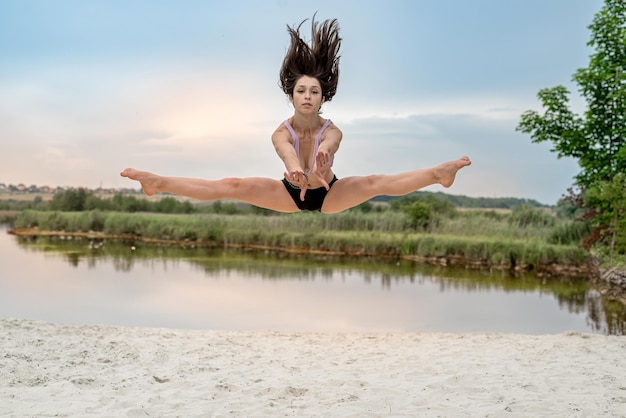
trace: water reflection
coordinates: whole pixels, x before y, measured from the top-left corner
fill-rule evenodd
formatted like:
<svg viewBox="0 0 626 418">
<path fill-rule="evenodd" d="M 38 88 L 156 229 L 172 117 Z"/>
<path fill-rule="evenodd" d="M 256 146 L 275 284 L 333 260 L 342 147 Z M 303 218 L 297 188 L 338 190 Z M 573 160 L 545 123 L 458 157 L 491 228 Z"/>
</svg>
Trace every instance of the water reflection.
<svg viewBox="0 0 626 418">
<path fill-rule="evenodd" d="M 141 243 L 41 237 L 37 238 L 11 238 L 12 244 L 33 258 L 44 256 L 46 266 L 52 266 L 52 261 L 61 259 L 74 270 L 80 270 L 83 281 L 106 271 L 106 279 L 124 277 L 124 294 L 110 297 L 129 301 L 125 309 L 140 317 L 145 314 L 140 308 L 161 312 L 154 323 L 132 322 L 128 325 L 299 330 L 381 330 L 458 332 L 479 331 L 546 333 L 573 331 L 626 335 L 626 310 L 623 304 L 606 300 L 584 280 L 569 278 L 542 280 L 532 275 L 513 277 L 501 272 L 470 271 L 421 265 L 406 261 L 320 256 L 315 257 L 275 252 L 153 246 Z M 91 291 L 98 291 L 98 285 L 90 279 Z M 129 274 L 136 282 L 133 287 L 128 281 Z"/>
</svg>

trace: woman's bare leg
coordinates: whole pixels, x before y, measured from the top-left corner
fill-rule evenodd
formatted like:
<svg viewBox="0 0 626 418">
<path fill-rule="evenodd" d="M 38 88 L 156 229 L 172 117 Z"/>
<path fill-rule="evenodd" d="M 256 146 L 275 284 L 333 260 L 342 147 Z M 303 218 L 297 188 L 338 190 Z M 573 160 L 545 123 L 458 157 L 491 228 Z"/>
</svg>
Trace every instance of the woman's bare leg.
<svg viewBox="0 0 626 418">
<path fill-rule="evenodd" d="M 322 209 L 323 213 L 336 213 L 358 205 L 374 197 L 383 195 L 392 196 L 402 196 L 434 184 L 440 184 L 446 188 L 452 185 L 458 170 L 471 164 L 469 157 L 463 157 L 456 160 L 447 162 L 431 168 L 391 175 L 377 175 L 348 177 L 340 179 L 333 185 L 325 199 Z"/>
<path fill-rule="evenodd" d="M 175 177 L 166 177 L 143 171 L 127 168 L 120 175 L 140 182 L 146 195 L 151 196 L 158 192 L 165 192 L 197 199 L 204 200 L 234 199 L 271 210 L 282 212 L 295 212 L 300 211 L 297 207 L 281 181 L 268 178 L 227 178 L 219 180 L 210 180 Z"/>
</svg>

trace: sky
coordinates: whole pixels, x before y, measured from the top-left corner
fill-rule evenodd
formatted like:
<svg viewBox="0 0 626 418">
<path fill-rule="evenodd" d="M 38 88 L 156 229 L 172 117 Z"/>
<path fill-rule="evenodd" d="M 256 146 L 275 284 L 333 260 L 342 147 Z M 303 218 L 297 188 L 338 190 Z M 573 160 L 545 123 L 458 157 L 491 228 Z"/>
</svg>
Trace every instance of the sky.
<svg viewBox="0 0 626 418">
<path fill-rule="evenodd" d="M 571 77 L 578 68 L 587 67 L 590 55 L 588 26 L 602 6 L 602 0 L 216 0 L 193 1 L 127 0 L 88 1 L 2 0 L 0 4 L 0 183 L 75 187 L 136 188 L 140 185 L 118 175 L 126 166 L 166 175 L 212 179 L 255 176 L 281 178 L 284 167 L 271 145 L 271 132 L 294 111 L 278 84 L 278 72 L 289 42 L 286 28 L 316 14 L 318 20 L 337 18 L 342 38 L 340 80 L 336 96 L 321 109 L 345 134 L 333 168 L 339 178 L 355 175 L 388 174 L 428 167 L 468 154 L 474 165 L 462 171 L 450 190 L 434 185 L 425 190 L 475 197 L 518 197 L 554 205 L 572 184 L 579 167 L 574 159 L 558 159 L 550 144 L 533 144 L 529 135 L 515 131 L 524 110 L 542 110 L 536 94 L 543 88 L 565 85 L 571 92 L 571 108 L 581 115 L 586 108 Z M 308 38 L 310 25 L 302 33 Z"/>
</svg>

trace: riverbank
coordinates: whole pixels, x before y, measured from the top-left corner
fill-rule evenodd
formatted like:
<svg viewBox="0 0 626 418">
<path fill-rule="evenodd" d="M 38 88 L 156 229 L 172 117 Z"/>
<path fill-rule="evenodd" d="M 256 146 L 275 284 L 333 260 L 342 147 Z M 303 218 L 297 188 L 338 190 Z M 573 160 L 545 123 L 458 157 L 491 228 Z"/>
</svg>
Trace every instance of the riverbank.
<svg viewBox="0 0 626 418">
<path fill-rule="evenodd" d="M 623 267 L 614 267 L 604 271 L 600 271 L 595 275 L 595 279 L 594 281 L 598 290 L 603 296 L 612 300 L 616 300 L 626 305 L 626 269 Z"/>
<path fill-rule="evenodd" d="M 460 244 L 461 237 L 455 237 L 446 241 L 446 237 L 416 235 L 410 247 L 415 248 L 414 252 L 407 253 L 402 250 L 408 246 L 405 242 L 412 239 L 406 234 L 395 236 L 399 242 L 393 242 L 394 236 L 374 236 L 374 244 L 367 247 L 366 243 L 372 241 L 372 234 L 364 233 L 364 240 L 358 240 L 358 235 L 353 231 L 349 240 L 338 246 L 312 245 L 317 239 L 309 233 L 306 243 L 295 239 L 275 241 L 253 234 L 251 239 L 202 240 L 196 239 L 170 239 L 131 234 L 110 234 L 99 232 L 41 230 L 36 228 L 16 228 L 9 231 L 12 235 L 33 237 L 42 236 L 75 237 L 96 240 L 111 239 L 146 243 L 154 245 L 166 245 L 186 247 L 223 247 L 242 248 L 266 251 L 278 251 L 297 254 L 323 254 L 335 256 L 359 256 L 404 259 L 427 264 L 475 269 L 508 271 L 512 274 L 534 271 L 539 277 L 561 276 L 590 278 L 592 273 L 584 255 L 578 254 L 578 249 L 566 248 L 561 258 L 553 251 L 543 260 L 539 255 L 530 253 L 532 244 L 522 245 L 518 243 L 490 245 L 488 240 L 482 241 L 474 239 Z M 333 232 L 324 231 L 320 233 L 327 238 Z M 420 246 L 420 238 L 429 244 Z M 493 247 L 496 252 L 489 250 Z"/>
<path fill-rule="evenodd" d="M 5 319 L 0 321 L 0 333 L 4 352 L 0 376 L 0 415 L 15 416 L 234 416 L 380 417 L 385 416 L 512 416 L 623 417 L 626 409 L 626 376 L 621 371 L 626 342 L 624 337 L 568 333 L 554 335 L 405 333 L 313 333 L 237 332 L 110 327 L 93 325 L 68 325 Z"/>
<path fill-rule="evenodd" d="M 435 221 L 428 227 L 417 227 L 404 211 L 369 212 L 347 211 L 331 216 L 308 212 L 272 216 L 201 214 L 194 215 L 89 211 L 73 212 L 43 211 L 24 210 L 14 222 L 15 233 L 36 234 L 58 231 L 69 236 L 95 232 L 107 237 L 127 237 L 131 240 L 171 245 L 255 248 L 294 252 L 410 259 L 417 261 L 445 265 L 451 264 L 468 269 L 506 270 L 512 273 L 532 271 L 542 276 L 559 275 L 589 277 L 588 265 L 589 253 L 579 247 L 575 224 L 565 221 L 558 222 L 550 215 L 532 210 L 506 216 L 490 212 L 460 212 L 453 216 Z"/>
</svg>

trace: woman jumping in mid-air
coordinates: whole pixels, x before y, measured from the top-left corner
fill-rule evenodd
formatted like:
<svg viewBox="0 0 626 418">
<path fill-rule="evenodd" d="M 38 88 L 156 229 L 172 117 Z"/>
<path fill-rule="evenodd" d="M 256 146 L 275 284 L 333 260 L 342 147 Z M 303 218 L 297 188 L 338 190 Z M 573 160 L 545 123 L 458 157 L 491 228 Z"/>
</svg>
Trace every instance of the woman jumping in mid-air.
<svg viewBox="0 0 626 418">
<path fill-rule="evenodd" d="M 311 46 L 300 38 L 300 28 L 304 22 L 295 28 L 287 27 L 291 37 L 291 45 L 284 59 L 280 72 L 281 87 L 294 106 L 294 115 L 281 123 L 272 136 L 272 142 L 278 155 L 285 164 L 286 169 L 283 180 L 257 177 L 210 180 L 161 176 L 148 172 L 127 168 L 120 175 L 140 182 L 146 195 L 152 195 L 157 192 L 166 192 L 203 200 L 234 199 L 260 207 L 282 212 L 296 212 L 302 210 L 320 211 L 324 213 L 337 213 L 358 205 L 376 196 L 402 196 L 436 183 L 449 188 L 453 183 L 458 170 L 472 163 L 467 156 L 430 168 L 390 175 L 353 176 L 337 179 L 331 168 L 342 138 L 342 132 L 329 120 L 318 115 L 322 104 L 332 99 L 336 92 L 339 72 L 339 52 L 341 40 L 336 19 L 324 21 L 319 27 L 313 18 Z"/>
</svg>

